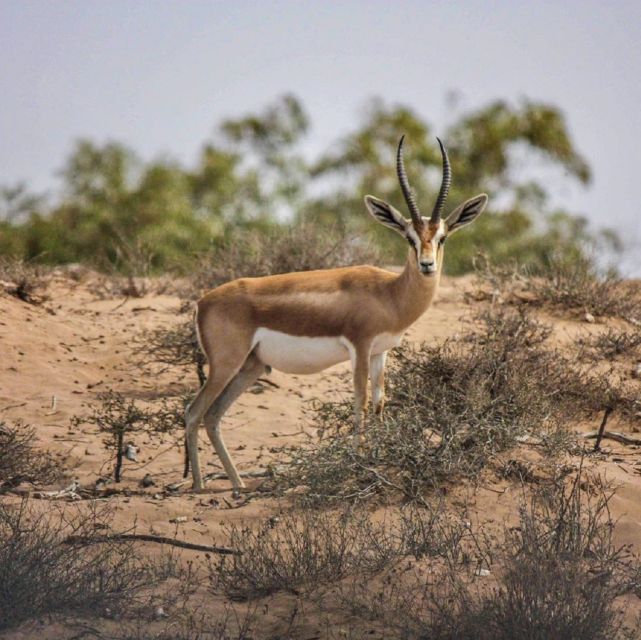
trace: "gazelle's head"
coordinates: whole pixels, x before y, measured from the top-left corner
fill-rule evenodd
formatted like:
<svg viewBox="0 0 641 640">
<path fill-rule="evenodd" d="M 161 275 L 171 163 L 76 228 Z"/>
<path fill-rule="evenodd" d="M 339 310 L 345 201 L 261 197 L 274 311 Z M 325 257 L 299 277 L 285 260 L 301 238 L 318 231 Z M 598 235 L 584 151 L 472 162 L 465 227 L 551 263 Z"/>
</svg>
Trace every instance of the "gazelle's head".
<svg viewBox="0 0 641 640">
<path fill-rule="evenodd" d="M 403 161 L 403 136 L 400 140 L 397 155 L 397 172 L 401 188 L 412 219 L 407 220 L 400 212 L 386 202 L 369 195 L 365 196 L 365 203 L 370 214 L 380 223 L 395 230 L 407 240 L 416 256 L 416 263 L 421 273 L 427 276 L 431 276 L 437 273 L 442 263 L 444 242 L 449 235 L 474 221 L 483 212 L 488 200 L 487 194 L 480 194 L 462 203 L 444 221 L 441 216 L 451 182 L 451 169 L 447 153 L 441 141 L 437 137 L 443 160 L 443 177 L 438 197 L 429 219 L 422 216 L 410 187 Z"/>
</svg>

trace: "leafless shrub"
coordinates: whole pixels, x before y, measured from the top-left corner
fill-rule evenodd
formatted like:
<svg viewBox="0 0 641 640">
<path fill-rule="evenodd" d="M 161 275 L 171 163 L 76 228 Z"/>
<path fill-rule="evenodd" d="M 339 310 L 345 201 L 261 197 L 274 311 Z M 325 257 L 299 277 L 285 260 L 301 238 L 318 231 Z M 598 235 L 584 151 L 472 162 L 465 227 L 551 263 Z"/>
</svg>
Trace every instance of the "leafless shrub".
<svg viewBox="0 0 641 640">
<path fill-rule="evenodd" d="M 153 585 L 156 579 L 145 561 L 136 555 L 132 544 L 118 542 L 80 547 L 63 543 L 70 534 L 89 538 L 110 525 L 110 514 L 103 510 L 76 511 L 73 515 L 51 507 L 46 511 L 38 510 L 26 499 L 16 506 L 0 503 L 0 631 L 12 628 L 25 621 L 47 616 L 71 614 L 109 617 L 130 610 L 143 602 L 144 590 Z"/>
<path fill-rule="evenodd" d="M 216 575 L 215 584 L 233 599 L 245 599 L 268 595 L 280 591 L 298 592 L 300 588 L 320 585 L 339 580 L 349 573 L 369 574 L 377 571 L 399 555 L 398 538 L 382 524 L 374 522 L 364 514 L 348 511 L 338 514 L 305 510 L 299 513 L 292 513 L 269 519 L 257 529 L 242 525 L 231 525 L 228 530 L 229 543 L 242 553 L 237 555 L 221 558 L 215 568 Z"/>
<path fill-rule="evenodd" d="M 182 424 L 184 412 L 184 403 L 182 398 L 163 401 L 160 407 L 152 408 L 144 408 L 117 392 L 111 389 L 97 396 L 100 404 L 92 408 L 92 412 L 88 416 L 72 418 L 72 424 L 78 424 L 88 423 L 96 425 L 101 433 L 105 434 L 104 445 L 107 450 L 112 452 L 114 460 L 114 478 L 116 482 L 120 482 L 123 461 L 129 444 L 124 441 L 138 432 L 143 431 L 160 433 L 171 431 L 177 424 Z"/>
<path fill-rule="evenodd" d="M 36 439 L 35 429 L 19 421 L 12 426 L 0 420 L 0 492 L 14 486 L 24 481 L 39 484 L 45 484 L 57 480 L 62 473 L 59 465 L 48 452 L 37 450 L 34 446 Z"/>
<path fill-rule="evenodd" d="M 40 304 L 43 300 L 42 294 L 37 293 L 45 286 L 45 268 L 41 266 L 32 264 L 25 261 L 5 258 L 0 260 L 0 287 L 10 295 L 14 296 L 25 302 L 32 304 Z"/>
<path fill-rule="evenodd" d="M 139 335 L 136 339 L 135 353 L 141 366 L 156 365 L 163 365 L 167 368 L 172 367 L 182 367 L 186 368 L 195 367 L 200 385 L 204 384 L 206 377 L 204 371 L 206 359 L 199 345 L 193 320 L 190 319 L 168 328 L 162 327 Z"/>
<path fill-rule="evenodd" d="M 611 360 L 621 355 L 634 355 L 641 344 L 641 330 L 636 330 L 626 331 L 612 328 L 608 328 L 606 332 L 595 336 L 581 337 L 577 339 L 576 343 L 582 353 L 586 358 L 597 360 L 604 359 Z"/>
<path fill-rule="evenodd" d="M 559 482 L 545 486 L 520 508 L 519 526 L 506 529 L 502 539 L 494 541 L 489 537 L 480 540 L 487 569 L 470 571 L 474 566 L 446 563 L 441 571 L 415 571 L 413 575 L 396 576 L 375 585 L 354 583 L 346 595 L 352 610 L 369 620 L 379 620 L 387 631 L 404 638 L 471 639 L 554 638 L 593 639 L 624 637 L 625 630 L 622 625 L 623 610 L 617 599 L 620 595 L 638 591 L 641 565 L 629 548 L 616 546 L 613 539 L 613 524 L 608 508 L 611 494 L 602 489 L 592 494 L 581 490 L 583 483 L 580 473 L 569 486 Z"/>
<path fill-rule="evenodd" d="M 203 291 L 240 277 L 253 277 L 300 271 L 305 271 L 354 265 L 377 263 L 378 256 L 374 248 L 361 240 L 349 237 L 343 231 L 329 232 L 308 224 L 300 224 L 267 232 L 251 231 L 235 231 L 224 245 L 202 260 L 201 267 L 192 275 L 190 287 L 181 289 L 178 293 L 191 299 L 198 298 Z"/>
</svg>

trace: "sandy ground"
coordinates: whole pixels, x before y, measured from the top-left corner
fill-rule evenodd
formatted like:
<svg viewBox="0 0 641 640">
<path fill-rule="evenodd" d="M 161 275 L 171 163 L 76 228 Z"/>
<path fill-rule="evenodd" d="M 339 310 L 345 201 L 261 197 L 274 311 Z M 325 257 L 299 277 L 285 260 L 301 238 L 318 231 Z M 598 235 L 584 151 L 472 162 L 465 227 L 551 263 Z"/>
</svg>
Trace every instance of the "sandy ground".
<svg viewBox="0 0 641 640">
<path fill-rule="evenodd" d="M 41 305 L 31 305 L 9 295 L 0 293 L 0 418 L 6 422 L 21 420 L 37 429 L 38 446 L 56 453 L 68 471 L 68 479 L 78 478 L 82 486 L 93 486 L 98 478 L 109 474 L 111 462 L 94 425 L 71 426 L 71 417 L 86 415 L 100 392 L 112 388 L 144 403 L 197 389 L 195 371 L 176 369 L 158 375 L 140 367 L 131 349 L 136 338 L 151 329 L 185 320 L 180 313 L 181 301 L 177 296 L 151 294 L 138 298 L 100 298 L 95 292 L 94 274 L 87 273 L 78 282 L 62 273 L 53 276 L 43 293 L 45 300 Z M 182 425 L 176 425 L 174 433 L 164 436 L 136 434 L 132 439 L 139 448 L 138 462 L 125 462 L 121 487 L 131 492 L 110 499 L 116 513 L 116 527 L 129 528 L 136 522 L 137 531 L 174 536 L 200 543 L 225 542 L 224 526 L 230 522 L 253 521 L 273 513 L 277 506 L 271 498 L 233 499 L 227 480 L 211 481 L 205 494 L 193 494 L 187 483 L 168 495 L 162 487 L 182 480 L 183 453 L 177 443 L 182 437 Z M 276 386 L 264 384 L 243 395 L 224 419 L 223 433 L 240 471 L 260 471 L 278 456 L 273 448 L 300 441 L 311 428 L 305 412 L 314 399 L 335 399 L 351 397 L 349 364 L 342 364 L 317 375 L 297 376 L 274 372 L 268 377 Z M 600 471 L 618 487 L 612 504 L 617 540 L 641 551 L 641 449 L 609 442 L 603 443 L 607 454 L 597 462 Z M 472 278 L 444 279 L 435 306 L 409 330 L 406 340 L 439 342 L 462 331 L 476 304 L 465 293 L 472 289 Z M 482 484 L 472 498 L 480 518 L 499 522 L 514 515 L 520 489 L 508 482 L 495 479 Z M 571 348 L 573 338 L 582 333 L 604 331 L 607 325 L 545 316 L 554 328 L 554 340 Z M 200 433 L 201 462 L 206 473 L 222 469 L 204 433 Z M 144 490 L 138 483 L 148 473 L 157 484 Z M 629 430 L 633 427 L 612 422 L 611 429 Z M 577 425 L 579 430 L 596 429 L 598 418 L 595 424 Z M 182 515 L 187 521 L 177 525 L 169 521 Z M 262 480 L 248 480 L 249 487 L 256 487 Z M 3 500 L 19 500 L 9 494 Z"/>
</svg>

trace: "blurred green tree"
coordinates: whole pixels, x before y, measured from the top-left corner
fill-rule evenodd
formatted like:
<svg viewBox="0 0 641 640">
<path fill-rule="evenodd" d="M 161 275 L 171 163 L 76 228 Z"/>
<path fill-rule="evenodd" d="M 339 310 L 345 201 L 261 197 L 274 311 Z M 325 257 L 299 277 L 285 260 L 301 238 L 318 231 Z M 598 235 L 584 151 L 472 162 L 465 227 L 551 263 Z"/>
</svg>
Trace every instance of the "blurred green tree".
<svg viewBox="0 0 641 640">
<path fill-rule="evenodd" d="M 53 207 L 21 185 L 0 190 L 0 252 L 54 263 L 84 261 L 100 266 L 110 265 L 128 273 L 179 267 L 188 268 L 195 256 L 238 235 L 238 229 L 272 230 L 286 220 L 329 227 L 357 238 L 369 236 L 383 248 L 386 260 L 403 260 L 406 249 L 389 231 L 370 222 L 362 200 L 367 192 L 385 199 L 405 212 L 395 172 L 395 154 L 400 134 L 407 135 L 406 160 L 409 175 L 425 214 L 430 212 L 440 181 L 441 159 L 431 126 L 408 106 L 388 106 L 378 98 L 369 102 L 362 125 L 332 146 L 332 150 L 308 164 L 301 149 L 310 121 L 298 98 L 285 94 L 259 113 L 223 121 L 201 150 L 194 167 L 186 168 L 168 158 L 144 163 L 128 147 L 112 141 L 101 146 L 88 140 L 78 141 L 61 172 L 62 194 Z M 524 100 L 516 106 L 500 100 L 457 118 L 443 136 L 451 157 L 454 179 L 449 199 L 450 207 L 483 190 L 490 195 L 490 209 L 475 224 L 448 244 L 447 268 L 451 274 L 470 270 L 475 254 L 482 251 L 497 263 L 512 260 L 540 264 L 559 251 L 569 257 L 583 255 L 595 238 L 585 219 L 551 207 L 546 181 L 539 176 L 550 168 L 559 168 L 581 186 L 590 182 L 590 168 L 575 148 L 562 113 L 553 106 Z M 611 244 L 617 241 L 614 234 L 598 233 Z"/>
</svg>

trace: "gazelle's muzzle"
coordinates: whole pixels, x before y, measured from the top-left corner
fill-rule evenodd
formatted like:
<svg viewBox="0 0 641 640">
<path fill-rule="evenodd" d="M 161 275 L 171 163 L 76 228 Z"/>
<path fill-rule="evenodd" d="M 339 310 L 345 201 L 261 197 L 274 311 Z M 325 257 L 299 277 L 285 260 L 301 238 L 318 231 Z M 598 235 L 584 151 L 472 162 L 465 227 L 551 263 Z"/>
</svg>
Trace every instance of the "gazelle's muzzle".
<svg viewBox="0 0 641 640">
<path fill-rule="evenodd" d="M 421 260 L 419 263 L 419 268 L 422 274 L 426 275 L 430 275 L 436 273 L 437 267 L 435 260 Z"/>
</svg>

